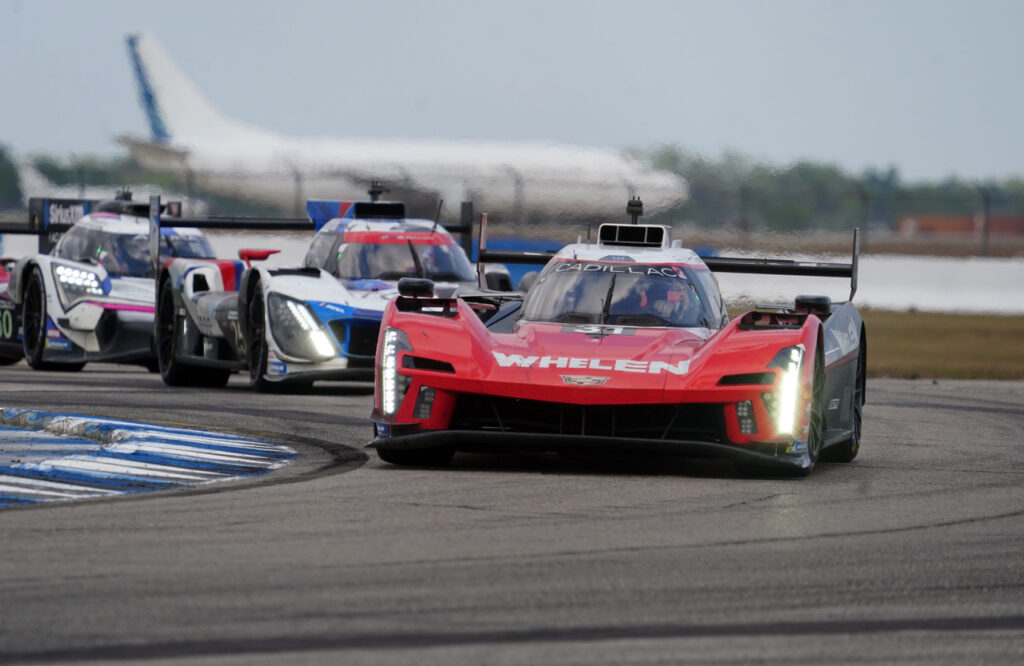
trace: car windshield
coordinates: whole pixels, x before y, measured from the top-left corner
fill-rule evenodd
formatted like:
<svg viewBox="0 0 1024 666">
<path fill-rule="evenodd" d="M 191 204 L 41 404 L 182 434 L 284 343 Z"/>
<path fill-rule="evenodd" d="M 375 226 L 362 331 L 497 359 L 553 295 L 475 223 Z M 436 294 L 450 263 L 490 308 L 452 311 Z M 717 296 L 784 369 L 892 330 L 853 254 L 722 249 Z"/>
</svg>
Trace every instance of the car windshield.
<svg viewBox="0 0 1024 666">
<path fill-rule="evenodd" d="M 546 268 L 528 293 L 523 318 L 532 321 L 584 324 L 605 324 L 629 326 L 707 327 L 709 319 L 689 268 L 677 265 L 651 264 L 626 264 L 618 262 L 584 261 L 557 261 Z"/>
<path fill-rule="evenodd" d="M 174 257 L 189 258 L 215 258 L 215 253 L 205 235 L 197 234 L 184 235 L 175 233 L 175 234 L 161 234 L 160 258 L 164 259 Z"/>
<path fill-rule="evenodd" d="M 65 234 L 55 252 L 56 256 L 74 261 L 102 265 L 110 276 L 153 277 L 153 269 L 149 247 L 149 238 L 147 234 L 136 234 L 116 233 L 99 229 L 73 228 Z M 213 250 L 203 235 L 162 234 L 160 258 L 184 257 L 201 258 L 214 256 Z"/>
<path fill-rule="evenodd" d="M 335 252 L 328 256 L 336 262 L 332 268 L 329 264 L 323 267 L 340 279 L 366 279 L 395 280 L 405 277 L 423 277 L 436 281 L 467 282 L 475 279 L 471 265 L 459 247 L 453 245 L 395 243 L 339 243 Z"/>
</svg>

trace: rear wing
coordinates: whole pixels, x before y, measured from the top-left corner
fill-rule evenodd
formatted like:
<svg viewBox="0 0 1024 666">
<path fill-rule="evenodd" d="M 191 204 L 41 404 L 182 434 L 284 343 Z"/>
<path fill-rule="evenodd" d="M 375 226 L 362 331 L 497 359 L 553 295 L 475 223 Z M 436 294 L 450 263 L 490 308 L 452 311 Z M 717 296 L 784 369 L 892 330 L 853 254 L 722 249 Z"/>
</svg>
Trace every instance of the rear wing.
<svg viewBox="0 0 1024 666">
<path fill-rule="evenodd" d="M 15 234 L 38 235 L 38 253 L 47 255 L 67 231 L 82 218 L 91 213 L 106 211 L 143 217 L 147 216 L 149 207 L 148 203 L 117 200 L 50 198 L 34 197 L 29 199 L 28 217 L 25 223 L 0 223 L 0 234 Z M 168 215 L 180 214 L 180 202 L 168 202 L 164 207 L 164 213 Z"/>
<path fill-rule="evenodd" d="M 851 263 L 802 262 L 793 260 L 765 258 L 756 259 L 723 257 L 702 257 L 704 262 L 711 271 L 755 274 L 790 275 L 797 276 L 850 278 L 851 286 L 849 300 L 852 301 L 857 289 L 857 280 L 860 246 L 859 229 L 854 229 Z"/>
<path fill-rule="evenodd" d="M 703 262 L 711 271 L 756 274 L 771 274 L 816 277 L 827 277 L 850 278 L 851 288 L 849 299 L 852 301 L 857 289 L 857 280 L 860 248 L 859 229 L 854 229 L 851 263 L 807 262 L 783 259 L 763 258 L 754 259 L 727 257 L 702 257 Z M 483 263 L 490 262 L 512 264 L 544 264 L 558 253 L 554 251 L 487 250 L 487 217 L 484 213 L 481 217 L 480 240 L 477 268 L 478 276 L 478 284 L 485 287 Z"/>
<path fill-rule="evenodd" d="M 481 214 L 477 267 L 477 279 L 479 287 L 486 288 L 485 263 L 495 263 L 525 265 L 544 265 L 557 254 L 557 250 L 547 251 L 507 250 L 487 250 L 487 213 Z"/>
<path fill-rule="evenodd" d="M 154 276 L 159 274 L 160 262 L 159 254 L 161 229 L 177 227 L 188 227 L 204 229 L 234 229 L 256 231 L 280 231 L 284 230 L 301 231 L 314 231 L 316 227 L 315 222 L 306 218 L 268 218 L 225 216 L 211 216 L 200 218 L 191 218 L 173 217 L 169 220 L 163 220 L 160 196 L 151 196 L 149 206 L 149 244 Z"/>
</svg>

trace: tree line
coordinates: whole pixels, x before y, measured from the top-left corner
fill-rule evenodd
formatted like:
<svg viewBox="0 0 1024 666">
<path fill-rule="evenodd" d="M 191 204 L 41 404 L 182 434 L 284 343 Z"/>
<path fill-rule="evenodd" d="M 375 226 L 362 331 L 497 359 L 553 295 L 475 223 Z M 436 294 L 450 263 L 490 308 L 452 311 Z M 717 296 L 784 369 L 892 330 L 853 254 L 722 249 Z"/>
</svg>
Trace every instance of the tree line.
<svg viewBox="0 0 1024 666">
<path fill-rule="evenodd" d="M 720 159 L 710 159 L 676 146 L 664 146 L 633 153 L 658 168 L 668 170 L 687 178 L 691 197 L 676 208 L 663 212 L 659 217 L 666 221 L 687 221 L 702 227 L 744 230 L 796 231 L 805 229 L 846 230 L 856 227 L 892 230 L 900 217 L 912 214 L 981 214 L 987 201 L 990 213 L 1024 213 L 1024 181 L 1019 177 L 1000 181 L 978 182 L 952 177 L 940 182 L 909 184 L 902 181 L 897 169 L 869 169 L 858 175 L 851 174 L 834 165 L 803 160 L 783 167 L 758 162 L 737 153 L 725 153 Z"/>
</svg>

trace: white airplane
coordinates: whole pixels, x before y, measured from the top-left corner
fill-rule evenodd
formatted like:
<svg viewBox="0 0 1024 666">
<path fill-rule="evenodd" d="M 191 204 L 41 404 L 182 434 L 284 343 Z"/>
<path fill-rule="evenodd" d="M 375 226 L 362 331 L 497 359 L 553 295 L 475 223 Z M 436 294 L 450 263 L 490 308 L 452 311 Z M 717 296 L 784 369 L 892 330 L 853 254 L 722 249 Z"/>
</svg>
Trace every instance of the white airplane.
<svg viewBox="0 0 1024 666">
<path fill-rule="evenodd" d="M 178 67 L 157 40 L 147 33 L 127 36 L 128 49 L 151 134 L 149 138 L 122 136 L 117 140 L 130 149 L 137 162 L 150 169 L 172 173 L 210 190 L 288 208 L 308 198 L 364 199 L 368 182 L 379 178 L 398 192 L 422 195 L 457 207 L 461 201 L 472 201 L 476 210 L 514 221 L 569 216 L 620 217 L 625 200 L 636 194 L 642 197 L 648 213 L 664 209 L 687 199 L 687 182 L 676 174 L 655 170 L 620 153 L 602 149 L 540 143 L 465 142 L 286 137 L 222 115 Z"/>
</svg>

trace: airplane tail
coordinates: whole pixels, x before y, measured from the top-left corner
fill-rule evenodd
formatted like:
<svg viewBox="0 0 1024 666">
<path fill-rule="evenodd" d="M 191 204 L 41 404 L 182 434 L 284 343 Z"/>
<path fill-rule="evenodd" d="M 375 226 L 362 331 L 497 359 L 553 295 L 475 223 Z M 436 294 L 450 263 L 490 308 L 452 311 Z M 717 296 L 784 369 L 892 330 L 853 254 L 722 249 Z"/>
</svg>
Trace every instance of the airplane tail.
<svg viewBox="0 0 1024 666">
<path fill-rule="evenodd" d="M 127 47 L 139 92 L 140 103 L 147 119 L 153 144 L 173 144 L 232 140 L 251 136 L 259 131 L 244 124 L 224 117 L 208 100 L 193 82 L 178 67 L 156 38 L 143 32 L 126 36 Z"/>
</svg>

